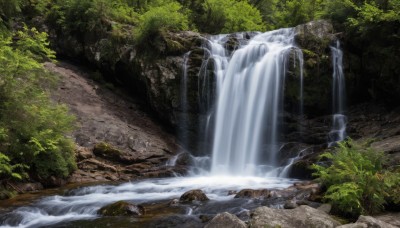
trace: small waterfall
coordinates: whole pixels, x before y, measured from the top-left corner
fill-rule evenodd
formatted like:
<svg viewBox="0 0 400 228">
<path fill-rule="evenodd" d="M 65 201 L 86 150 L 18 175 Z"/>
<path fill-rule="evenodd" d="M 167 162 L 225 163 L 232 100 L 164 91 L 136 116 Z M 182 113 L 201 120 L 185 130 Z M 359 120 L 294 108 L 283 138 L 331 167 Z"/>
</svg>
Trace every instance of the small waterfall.
<svg viewBox="0 0 400 228">
<path fill-rule="evenodd" d="M 336 40 L 335 46 L 331 46 L 332 55 L 333 75 L 332 98 L 332 102 L 333 120 L 332 128 L 329 134 L 329 146 L 331 146 L 338 142 L 343 141 L 346 136 L 346 130 L 347 118 L 344 114 L 345 108 L 345 95 L 346 97 L 345 88 L 345 79 L 343 69 L 343 53 L 340 47 L 340 42 Z"/>
<path fill-rule="evenodd" d="M 228 64 L 226 70 L 216 71 L 218 83 L 218 90 L 213 142 L 211 172 L 215 175 L 261 175 L 277 166 L 277 158 L 279 134 L 279 121 L 282 111 L 283 89 L 288 57 L 292 48 L 294 48 L 294 29 L 288 28 L 269 32 L 257 35 L 250 40 L 249 44 L 242 47 L 235 51 Z"/>
<path fill-rule="evenodd" d="M 219 35 L 211 36 L 203 46 L 205 53 L 198 77 L 199 79 L 198 83 L 199 99 L 200 108 L 201 112 L 205 114 L 205 121 L 201 124 L 200 128 L 203 128 L 203 133 L 202 137 L 208 142 L 212 141 L 212 133 L 211 129 L 214 118 L 215 102 L 215 97 L 219 90 L 221 82 L 223 78 L 226 68 L 228 64 L 229 57 L 227 52 L 224 47 L 224 43 L 228 35 L 223 34 Z M 203 148 L 204 151 L 209 151 L 211 148 Z"/>
<path fill-rule="evenodd" d="M 181 113 L 179 121 L 180 121 L 180 126 L 183 131 L 181 129 L 179 135 L 180 140 L 185 147 L 189 144 L 186 132 L 189 124 L 188 111 L 189 110 L 187 97 L 188 89 L 188 72 L 187 72 L 189 67 L 188 63 L 191 52 L 189 50 L 184 56 L 184 61 L 182 67 L 182 75 L 180 83 L 180 105 Z"/>
</svg>

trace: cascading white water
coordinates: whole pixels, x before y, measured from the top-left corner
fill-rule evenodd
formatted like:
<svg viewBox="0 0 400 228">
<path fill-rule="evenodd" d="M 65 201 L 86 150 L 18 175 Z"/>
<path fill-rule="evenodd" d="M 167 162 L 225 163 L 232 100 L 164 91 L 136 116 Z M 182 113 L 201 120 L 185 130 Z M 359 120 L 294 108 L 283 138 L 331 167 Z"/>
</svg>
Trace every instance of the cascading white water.
<svg viewBox="0 0 400 228">
<path fill-rule="evenodd" d="M 249 44 L 235 51 L 229 62 L 226 71 L 218 74 L 219 86 L 217 100 L 215 127 L 212 154 L 212 163 L 211 172 L 215 175 L 262 175 L 277 165 L 277 159 L 279 131 L 279 115 L 282 109 L 283 90 L 286 68 L 287 57 L 294 45 L 294 29 L 288 28 L 257 35 L 250 40 Z M 267 154 L 261 154 L 263 150 Z"/>
<path fill-rule="evenodd" d="M 162 179 L 155 179 L 122 184 L 117 186 L 109 185 L 102 185 L 89 187 L 85 187 L 69 191 L 65 194 L 45 197 L 28 206 L 18 208 L 6 214 L 0 214 L 0 227 L 17 227 L 21 228 L 36 227 L 81 227 L 70 223 L 71 221 L 82 220 L 94 220 L 102 217 L 96 212 L 103 206 L 122 200 L 139 204 L 145 203 L 150 204 L 161 201 L 176 199 L 180 197 L 184 192 L 194 189 L 202 189 L 213 202 L 221 202 L 220 207 L 224 210 L 232 209 L 227 202 L 234 199 L 234 195 L 227 195 L 229 190 L 238 191 L 249 186 L 258 189 L 264 188 L 267 186 L 272 189 L 279 189 L 287 187 L 294 183 L 294 180 L 270 179 L 254 177 L 253 178 L 213 177 L 205 177 L 181 177 Z M 193 205 L 182 206 L 198 217 L 199 212 L 198 210 L 200 205 L 191 206 Z M 117 225 L 110 224 L 110 220 L 106 220 L 100 227 L 120 227 Z M 237 209 L 244 208 L 246 203 L 251 204 L 251 202 L 246 202 L 240 201 Z M 127 227 L 138 227 L 133 218 L 132 220 Z"/>
<path fill-rule="evenodd" d="M 345 108 L 345 80 L 343 68 L 343 53 L 340 47 L 340 42 L 336 40 L 335 46 L 331 46 L 332 55 L 333 75 L 332 98 L 333 123 L 332 128 L 329 134 L 329 146 L 333 145 L 337 142 L 343 141 L 346 136 L 346 132 L 347 118 L 344 114 Z"/>
</svg>

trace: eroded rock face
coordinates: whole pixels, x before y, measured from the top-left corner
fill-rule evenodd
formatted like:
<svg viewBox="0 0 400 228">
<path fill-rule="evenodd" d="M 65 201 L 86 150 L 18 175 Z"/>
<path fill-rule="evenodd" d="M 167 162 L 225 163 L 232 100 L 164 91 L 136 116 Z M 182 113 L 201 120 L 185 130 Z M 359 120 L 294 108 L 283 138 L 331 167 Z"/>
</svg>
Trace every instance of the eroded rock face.
<svg viewBox="0 0 400 228">
<path fill-rule="evenodd" d="M 219 228 L 223 227 L 238 228 L 245 228 L 247 227 L 245 223 L 242 221 L 236 216 L 226 212 L 219 214 L 217 214 L 207 225 L 206 224 L 204 228 Z"/>
<path fill-rule="evenodd" d="M 178 151 L 178 147 L 173 136 L 166 131 L 143 111 L 138 101 L 106 89 L 90 79 L 88 70 L 63 62 L 56 64 L 46 63 L 46 68 L 50 71 L 60 75 L 60 82 L 58 90 L 54 92 L 53 97 L 57 102 L 65 103 L 77 118 L 77 127 L 72 136 L 78 145 L 76 152 L 77 165 L 79 169 L 72 174 L 68 181 L 73 183 L 80 182 L 113 181 L 121 180 L 128 181 L 140 177 L 159 177 L 174 176 L 175 171 L 181 174 L 187 172 L 181 167 L 165 167 L 166 162 Z"/>
<path fill-rule="evenodd" d="M 186 192 L 180 197 L 179 201 L 185 203 L 187 203 L 195 201 L 208 201 L 209 199 L 206 195 L 202 190 L 197 189 L 195 190 L 191 190 L 187 192 Z"/>
<path fill-rule="evenodd" d="M 136 205 L 123 201 L 119 201 L 112 204 L 105 206 L 100 209 L 99 208 L 98 214 L 105 216 L 141 216 L 145 214 L 145 210 L 142 206 L 138 205 Z"/>
<path fill-rule="evenodd" d="M 332 218 L 326 213 L 308 206 L 301 206 L 297 208 L 290 210 L 278 209 L 274 209 L 266 207 L 261 207 L 254 210 L 251 214 L 251 218 L 249 223 L 251 227 L 280 227 L 284 228 L 299 227 L 319 227 L 332 228 L 336 227 L 340 225 L 340 223 Z"/>
</svg>

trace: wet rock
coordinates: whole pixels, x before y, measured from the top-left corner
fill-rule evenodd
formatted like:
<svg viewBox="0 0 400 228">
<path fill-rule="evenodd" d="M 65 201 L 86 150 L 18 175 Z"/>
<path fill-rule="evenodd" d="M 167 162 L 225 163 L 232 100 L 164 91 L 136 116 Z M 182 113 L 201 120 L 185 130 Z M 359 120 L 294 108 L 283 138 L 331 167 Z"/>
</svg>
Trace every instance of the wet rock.
<svg viewBox="0 0 400 228">
<path fill-rule="evenodd" d="M 253 189 L 244 189 L 238 192 L 235 196 L 235 198 L 268 198 L 270 195 L 270 191 L 266 189 L 255 190 Z"/>
<path fill-rule="evenodd" d="M 105 216 L 141 216 L 145 214 L 145 210 L 142 206 L 138 205 L 136 205 L 123 201 L 119 201 L 112 204 L 105 206 L 100 209 L 99 208 L 98 214 Z"/>
<path fill-rule="evenodd" d="M 202 190 L 197 189 L 195 190 L 191 190 L 186 192 L 180 197 L 179 201 L 185 203 L 191 202 L 194 201 L 208 201 L 209 199 L 206 195 Z"/>
<path fill-rule="evenodd" d="M 179 200 L 178 199 L 175 199 L 171 200 L 168 204 L 168 205 L 173 206 L 175 206 L 179 205 Z"/>
<path fill-rule="evenodd" d="M 283 228 L 300 227 L 320 227 L 333 228 L 341 224 L 328 215 L 324 212 L 307 206 L 301 206 L 291 210 L 279 209 L 274 209 L 267 207 L 261 207 L 254 210 L 251 214 L 251 218 L 249 222 L 250 226 L 259 228 L 266 227 L 279 227 Z"/>
<path fill-rule="evenodd" d="M 357 223 L 348 224 L 340 226 L 337 227 L 340 228 L 394 228 L 397 227 L 390 224 L 377 219 L 370 216 L 363 216 L 361 215 L 356 222 Z"/>
<path fill-rule="evenodd" d="M 296 200 L 293 199 L 291 200 L 286 201 L 283 207 L 285 208 L 283 209 L 293 209 L 298 207 L 298 203 L 297 205 Z"/>
<path fill-rule="evenodd" d="M 39 178 L 40 183 L 42 183 L 44 187 L 50 188 L 53 187 L 59 187 L 65 185 L 67 182 L 67 180 L 63 178 L 59 177 L 51 176 L 48 178 Z"/>
<path fill-rule="evenodd" d="M 226 212 L 225 212 L 215 216 L 204 228 L 219 228 L 223 227 L 238 228 L 245 228 L 247 227 L 245 223 L 242 221 L 236 216 Z"/>
<path fill-rule="evenodd" d="M 212 218 L 210 215 L 200 215 L 199 218 L 203 223 L 209 222 Z"/>
<path fill-rule="evenodd" d="M 228 196 L 231 195 L 236 195 L 238 192 L 234 190 L 229 190 L 227 194 Z"/>
<path fill-rule="evenodd" d="M 12 187 L 20 193 L 32 192 L 34 191 L 43 190 L 43 188 L 44 188 L 42 184 L 38 182 L 33 182 L 35 183 L 14 183 L 13 182 Z"/>
</svg>

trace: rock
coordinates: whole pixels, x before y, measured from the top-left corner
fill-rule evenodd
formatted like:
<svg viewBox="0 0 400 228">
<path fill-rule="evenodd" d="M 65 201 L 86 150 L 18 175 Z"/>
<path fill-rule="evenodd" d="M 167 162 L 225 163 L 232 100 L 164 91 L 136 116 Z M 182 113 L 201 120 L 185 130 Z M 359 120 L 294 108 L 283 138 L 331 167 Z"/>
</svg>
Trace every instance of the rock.
<svg viewBox="0 0 400 228">
<path fill-rule="evenodd" d="M 207 215 L 199 215 L 199 219 L 204 223 L 208 222 L 213 218 L 211 216 Z"/>
<path fill-rule="evenodd" d="M 64 178 L 52 176 L 49 177 L 45 179 L 39 178 L 40 183 L 42 183 L 44 187 L 50 188 L 53 187 L 59 187 L 64 185 L 68 182 Z"/>
<path fill-rule="evenodd" d="M 253 189 L 244 189 L 240 191 L 236 194 L 234 198 L 268 198 L 270 195 L 270 191 L 266 189 L 255 190 Z"/>
<path fill-rule="evenodd" d="M 136 205 L 123 201 L 119 201 L 112 204 L 105 206 L 100 209 L 99 208 L 98 214 L 105 216 L 141 216 L 145 214 L 145 210 L 142 206 L 138 205 Z"/>
<path fill-rule="evenodd" d="M 316 209 L 323 211 L 328 214 L 329 214 L 332 208 L 332 205 L 330 204 L 323 204 Z"/>
<path fill-rule="evenodd" d="M 297 205 L 296 200 L 292 199 L 293 200 L 287 200 L 284 205 L 284 209 L 293 209 L 298 207 L 298 203 Z"/>
<path fill-rule="evenodd" d="M 93 158 L 94 156 L 93 152 L 88 148 L 79 146 L 76 146 L 75 152 L 77 160 L 77 161 L 81 161 L 87 159 Z"/>
<path fill-rule="evenodd" d="M 393 212 L 391 213 L 387 213 L 377 216 L 373 216 L 377 219 L 390 224 L 394 226 L 400 227 L 400 212 Z"/>
<path fill-rule="evenodd" d="M 308 206 L 301 206 L 291 210 L 279 209 L 274 209 L 267 207 L 260 207 L 251 212 L 251 218 L 249 222 L 251 227 L 261 228 L 268 227 L 279 227 L 283 228 L 302 227 L 320 227 L 333 228 L 340 225 L 340 223 L 328 215 L 326 213 Z"/>
<path fill-rule="evenodd" d="M 173 206 L 177 206 L 179 204 L 179 200 L 178 199 L 175 199 L 171 200 L 168 204 L 168 205 Z"/>
<path fill-rule="evenodd" d="M 117 161 L 119 162 L 121 160 L 121 156 L 124 154 L 122 152 L 108 144 L 104 142 L 100 142 L 94 146 L 93 151 L 94 155 L 104 158 L 108 160 Z"/>
<path fill-rule="evenodd" d="M 396 227 L 380 220 L 374 218 L 370 216 L 365 216 L 361 215 L 358 219 L 356 223 L 363 223 L 367 225 L 367 227 L 376 228 L 394 228 Z"/>
<path fill-rule="evenodd" d="M 361 215 L 356 222 L 356 223 L 341 225 L 343 226 L 338 226 L 338 228 L 394 228 L 397 227 L 390 224 L 372 217 L 370 216 L 365 216 Z"/>
<path fill-rule="evenodd" d="M 242 221 L 236 216 L 226 212 L 218 214 L 203 228 L 219 228 L 223 227 L 238 228 L 245 228 L 247 227 L 245 223 Z"/>
<path fill-rule="evenodd" d="M 197 189 L 195 190 L 191 190 L 187 192 L 186 192 L 180 197 L 179 201 L 185 203 L 186 203 L 194 201 L 208 201 L 209 199 L 202 190 Z"/>
<path fill-rule="evenodd" d="M 38 182 L 33 182 L 35 183 L 14 183 L 12 184 L 13 188 L 19 192 L 20 193 L 32 192 L 33 191 L 43 190 L 44 188 L 42 184 Z"/>
</svg>

